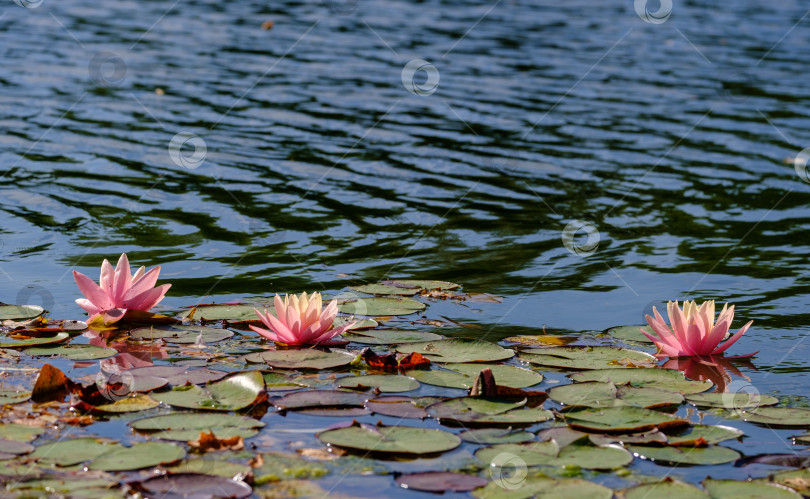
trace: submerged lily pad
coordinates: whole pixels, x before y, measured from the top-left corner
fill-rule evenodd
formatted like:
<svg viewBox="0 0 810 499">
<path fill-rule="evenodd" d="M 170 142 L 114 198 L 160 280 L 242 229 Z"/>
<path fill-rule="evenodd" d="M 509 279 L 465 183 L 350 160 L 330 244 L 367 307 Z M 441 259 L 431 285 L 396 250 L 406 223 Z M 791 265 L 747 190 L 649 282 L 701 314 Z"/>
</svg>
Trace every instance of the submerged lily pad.
<svg viewBox="0 0 810 499">
<path fill-rule="evenodd" d="M 355 424 L 349 427 L 327 430 L 316 435 L 321 441 L 329 445 L 347 449 L 402 455 L 411 455 L 434 454 L 454 449 L 461 444 L 461 439 L 457 436 L 442 430 L 399 426 L 375 426 Z"/>
<path fill-rule="evenodd" d="M 412 296 L 419 292 L 419 288 L 406 288 L 380 284 L 366 284 L 368 285 L 353 286 L 349 286 L 349 289 L 357 292 L 375 295 L 393 295 Z"/>
<path fill-rule="evenodd" d="M 777 404 L 779 400 L 772 396 L 744 392 L 732 393 L 714 393 L 707 393 L 691 394 L 686 396 L 686 401 L 699 407 L 704 408 L 725 408 L 731 410 L 737 410 L 754 409 L 763 406 L 768 406 Z"/>
<path fill-rule="evenodd" d="M 33 356 L 50 356 L 57 355 L 72 360 L 80 361 L 83 360 L 92 360 L 112 357 L 118 353 L 117 349 L 84 344 L 69 344 L 69 345 L 49 347 L 33 347 L 25 349 L 24 353 Z"/>
<path fill-rule="evenodd" d="M 424 303 L 408 298 L 399 298 L 376 297 L 372 298 L 360 298 L 345 302 L 338 307 L 339 311 L 346 314 L 366 316 L 383 316 L 406 315 L 418 312 L 426 308 Z"/>
<path fill-rule="evenodd" d="M 363 388 L 361 387 L 375 388 L 381 392 L 393 393 L 410 391 L 419 388 L 419 382 L 413 378 L 408 376 L 392 375 L 367 375 L 365 376 L 356 376 L 340 378 L 337 382 L 337 386 L 343 388 Z"/>
<path fill-rule="evenodd" d="M 10 405 L 17 404 L 25 402 L 29 400 L 31 396 L 31 392 L 11 390 L 0 390 L 0 408 L 4 405 Z"/>
<path fill-rule="evenodd" d="M 201 432 L 213 432 L 216 437 L 221 439 L 236 436 L 247 438 L 254 436 L 265 424 L 252 418 L 228 414 L 212 413 L 176 413 L 145 418 L 131 422 L 130 426 L 137 431 L 149 432 L 152 437 L 168 440 L 188 441 L 199 438 Z"/>
<path fill-rule="evenodd" d="M 0 320 L 24 320 L 36 318 L 45 312 L 44 308 L 34 305 L 18 305 L 0 304 Z"/>
<path fill-rule="evenodd" d="M 520 355 L 521 359 L 540 366 L 567 369 L 589 370 L 634 367 L 638 365 L 653 365 L 657 358 L 645 352 L 617 347 L 591 346 L 567 346 L 525 350 Z"/>
<path fill-rule="evenodd" d="M 137 490 L 145 491 L 149 497 L 173 497 L 179 490 L 187 497 L 197 497 L 232 498 L 236 499 L 250 497 L 253 492 L 251 487 L 243 481 L 197 473 L 180 473 L 174 474 L 155 476 L 143 481 L 133 484 Z"/>
<path fill-rule="evenodd" d="M 798 499 L 802 496 L 792 489 L 776 484 L 771 484 L 764 482 L 708 479 L 704 480 L 703 485 L 710 494 L 712 498 L 723 499 L 746 499 L 750 498 L 785 499 Z"/>
<path fill-rule="evenodd" d="M 651 368 L 647 369 L 609 369 L 593 370 L 569 375 L 572 380 L 579 382 L 594 381 L 606 382 L 610 381 L 617 385 L 628 383 L 634 386 L 652 387 L 686 394 L 704 392 L 712 387 L 713 383 L 709 381 L 698 381 L 688 380 L 681 371 L 673 369 Z"/>
<path fill-rule="evenodd" d="M 178 325 L 159 325 L 161 326 L 146 327 L 134 329 L 130 333 L 130 338 L 137 341 L 154 340 L 160 339 L 168 343 L 179 344 L 212 343 L 220 341 L 235 336 L 231 330 L 213 328 L 202 326 Z"/>
<path fill-rule="evenodd" d="M 611 328 L 605 331 L 613 337 L 622 340 L 626 340 L 652 344 L 652 342 L 645 336 L 641 333 L 641 329 L 654 336 L 656 336 L 652 329 L 648 324 L 643 326 L 623 326 Z"/>
<path fill-rule="evenodd" d="M 345 333 L 341 338 L 353 342 L 372 345 L 387 345 L 407 343 L 415 343 L 427 341 L 437 341 L 445 338 L 437 334 L 426 332 L 406 330 L 383 330 L 369 329 L 371 330 L 353 331 L 350 333 Z"/>
<path fill-rule="evenodd" d="M 414 352 L 418 352 L 434 362 L 447 363 L 482 362 L 488 362 L 504 360 L 514 356 L 514 351 L 489 342 L 478 340 L 459 338 L 453 338 L 444 340 L 415 343 L 396 346 L 396 352 L 407 354 Z"/>
<path fill-rule="evenodd" d="M 542 382 L 543 376 L 537 372 L 509 365 L 495 364 L 449 363 L 451 364 L 442 364 L 440 368 L 428 371 L 419 369 L 408 371 L 408 375 L 424 383 L 437 386 L 467 389 L 471 388 L 481 370 L 488 368 L 492 370 L 495 380 L 498 385 L 516 388 L 524 388 L 538 384 Z"/>
<path fill-rule="evenodd" d="M 7 335 L 0 334 L 0 348 L 22 348 L 26 347 L 51 344 L 60 343 L 69 340 L 70 336 L 68 332 L 57 332 L 53 336 L 33 337 L 27 337 L 23 339 L 13 338 Z"/>
<path fill-rule="evenodd" d="M 493 478 L 487 486 L 472 493 L 474 497 L 481 499 L 528 499 L 534 497 L 546 499 L 612 499 L 613 491 L 607 487 L 580 479 L 567 478 L 559 479 L 540 477 L 526 477 L 522 475 L 506 476 L 500 471 L 492 472 Z"/>
<path fill-rule="evenodd" d="M 612 433 L 635 433 L 649 431 L 655 428 L 663 430 L 682 428 L 691 425 L 688 421 L 671 415 L 652 410 L 631 406 L 622 406 L 620 407 L 610 407 L 602 409 L 589 409 L 564 413 L 564 417 L 571 427 L 578 430 Z"/>
<path fill-rule="evenodd" d="M 627 385 L 621 385 L 617 386 L 612 383 L 592 382 L 586 382 L 554 387 L 548 391 L 549 398 L 570 406 L 606 407 L 623 406 L 635 406 L 649 408 L 676 406 L 682 403 L 684 399 L 679 393 L 652 388 L 638 387 Z"/>
<path fill-rule="evenodd" d="M 120 448 L 104 454 L 93 460 L 89 467 L 91 470 L 112 471 L 118 471 L 135 470 L 173 462 L 184 458 L 186 454 L 183 448 L 174 444 L 155 442 L 136 443 L 129 448 Z"/>
<path fill-rule="evenodd" d="M 700 489 L 690 484 L 683 482 L 670 479 L 665 480 L 657 483 L 649 483 L 636 486 L 622 491 L 621 497 L 625 499 L 648 499 L 657 498 L 680 499 L 709 499 L 709 495 Z"/>
<path fill-rule="evenodd" d="M 256 362 L 264 362 L 272 367 L 280 369 L 327 369 L 339 367 L 350 364 L 355 359 L 355 355 L 345 352 L 338 351 L 330 352 L 313 349 L 297 349 L 295 350 L 282 350 L 268 351 L 249 355 L 245 357 L 247 361 Z"/>
<path fill-rule="evenodd" d="M 634 457 L 619 446 L 604 446 L 580 445 L 572 444 L 560 449 L 557 443 L 553 441 L 520 444 L 501 444 L 481 449 L 475 452 L 475 456 L 481 461 L 488 464 L 496 462 L 500 455 L 514 455 L 521 459 L 526 466 L 575 466 L 585 469 L 601 469 L 605 470 L 619 468 L 630 464 Z"/>
<path fill-rule="evenodd" d="M 728 463 L 736 460 L 740 458 L 740 454 L 734 450 L 726 447 L 713 445 L 706 447 L 701 447 L 697 448 L 693 447 L 652 446 L 630 445 L 628 450 L 638 456 L 659 463 L 694 465 L 714 465 Z"/>
<path fill-rule="evenodd" d="M 195 409 L 226 411 L 233 411 L 246 408 L 257 403 L 266 397 L 264 381 L 261 373 L 257 371 L 250 371 L 246 372 L 235 373 L 215 382 L 208 383 L 205 389 L 195 385 L 191 385 L 175 387 L 170 391 L 153 394 L 154 398 L 160 401 L 174 406 Z"/>
</svg>

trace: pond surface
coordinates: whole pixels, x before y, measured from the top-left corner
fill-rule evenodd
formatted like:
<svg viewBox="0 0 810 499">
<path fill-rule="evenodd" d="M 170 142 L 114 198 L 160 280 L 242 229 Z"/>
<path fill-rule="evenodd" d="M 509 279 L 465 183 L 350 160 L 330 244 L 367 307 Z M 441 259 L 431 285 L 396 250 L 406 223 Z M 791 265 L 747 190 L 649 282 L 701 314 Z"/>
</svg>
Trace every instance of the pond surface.
<svg viewBox="0 0 810 499">
<path fill-rule="evenodd" d="M 83 319 L 71 269 L 95 276 L 100 261 L 127 252 L 133 264 L 164 265 L 160 281 L 173 283 L 163 308 L 307 290 L 335 293 L 349 285 L 397 277 L 443 279 L 463 283 L 465 291 L 502 295 L 504 303 L 442 308 L 452 320 L 477 326 L 462 333 L 491 340 L 519 334 L 596 332 L 615 325 L 640 324 L 653 305 L 672 299 L 716 299 L 737 304 L 734 330 L 753 318 L 754 326 L 730 353 L 761 352 L 743 372 L 762 394 L 810 396 L 808 326 L 810 322 L 810 180 L 799 153 L 810 145 L 810 81 L 807 76 L 810 17 L 802 1 L 677 2 L 667 20 L 642 21 L 630 2 L 569 1 L 413 2 L 384 0 L 304 2 L 131 1 L 91 3 L 73 0 L 34 2 L 28 10 L 8 1 L 0 10 L 0 208 L 0 301 L 42 303 L 56 318 Z"/>
</svg>

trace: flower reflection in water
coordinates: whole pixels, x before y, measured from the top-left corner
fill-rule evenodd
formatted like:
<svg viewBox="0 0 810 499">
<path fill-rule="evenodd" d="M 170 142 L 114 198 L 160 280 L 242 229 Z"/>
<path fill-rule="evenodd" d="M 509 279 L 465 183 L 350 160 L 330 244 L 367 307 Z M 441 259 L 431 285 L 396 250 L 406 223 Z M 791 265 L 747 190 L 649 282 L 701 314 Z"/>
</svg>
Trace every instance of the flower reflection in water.
<svg viewBox="0 0 810 499">
<path fill-rule="evenodd" d="M 739 370 L 737 366 L 756 371 L 756 368 L 749 357 L 727 357 L 716 355 L 714 356 L 701 356 L 672 358 L 663 364 L 663 368 L 677 369 L 683 372 L 687 378 L 701 381 L 708 380 L 714 383 L 716 392 L 728 392 L 728 386 L 733 380 L 732 375 L 740 377 L 750 382 L 750 378 Z"/>
</svg>

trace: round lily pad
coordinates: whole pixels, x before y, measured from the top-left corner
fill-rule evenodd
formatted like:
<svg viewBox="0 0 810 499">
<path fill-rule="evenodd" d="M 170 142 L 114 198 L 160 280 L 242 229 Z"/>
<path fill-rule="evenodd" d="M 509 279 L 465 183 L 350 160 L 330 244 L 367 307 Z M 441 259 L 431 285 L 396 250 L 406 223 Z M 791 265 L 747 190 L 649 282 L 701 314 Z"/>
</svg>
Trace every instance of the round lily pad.
<svg viewBox="0 0 810 499">
<path fill-rule="evenodd" d="M 407 354 L 414 352 L 418 352 L 434 362 L 447 363 L 482 362 L 488 362 L 504 360 L 514 356 L 514 351 L 489 342 L 478 340 L 458 338 L 408 344 L 396 346 L 396 352 Z"/>
<path fill-rule="evenodd" d="M 630 445 L 628 450 L 639 457 L 651 460 L 657 463 L 694 465 L 714 465 L 728 463 L 736 460 L 741 457 L 739 453 L 732 449 L 726 447 L 713 445 L 712 446 L 696 448 L 692 447 L 652 446 Z"/>
<path fill-rule="evenodd" d="M 362 407 L 368 398 L 368 394 L 349 391 L 329 390 L 312 390 L 292 393 L 273 401 L 274 405 L 280 409 L 287 410 L 296 410 L 308 408 L 337 407 Z"/>
<path fill-rule="evenodd" d="M 0 320 L 23 320 L 32 319 L 42 315 L 45 311 L 42 307 L 34 305 L 18 305 L 0 304 Z"/>
<path fill-rule="evenodd" d="M 480 477 L 466 474 L 449 472 L 434 471 L 403 475 L 396 478 L 395 482 L 402 488 L 422 491 L 444 493 L 445 491 L 460 492 L 467 492 L 487 485 L 488 480 Z"/>
<path fill-rule="evenodd" d="M 248 464 L 240 464 L 227 461 L 203 458 L 195 458 L 186 460 L 166 467 L 168 472 L 172 474 L 183 473 L 195 473 L 220 477 L 229 478 L 235 477 L 239 475 L 246 476 L 252 470 Z M 214 431 L 216 438 L 228 438 L 219 435 Z M 194 438 L 189 440 L 194 440 L 199 437 L 199 432 Z"/>
<path fill-rule="evenodd" d="M 117 349 L 84 344 L 71 344 L 48 347 L 33 347 L 25 349 L 24 353 L 33 356 L 50 356 L 57 355 L 68 359 L 77 361 L 101 359 L 112 357 L 118 353 Z"/>
<path fill-rule="evenodd" d="M 476 397 L 460 397 L 436 403 L 426 409 L 429 415 L 440 420 L 444 424 L 462 424 L 470 426 L 477 425 L 528 425 L 548 420 L 553 418 L 553 413 L 540 408 L 532 409 L 524 408 L 525 401 L 515 403 Z"/>
<path fill-rule="evenodd" d="M 0 408 L 4 405 L 10 405 L 17 404 L 25 402 L 30 399 L 31 392 L 24 391 L 8 390 L 0 390 Z"/>
<path fill-rule="evenodd" d="M 5 439 L 13 440 L 21 442 L 30 442 L 36 439 L 40 435 L 46 431 L 42 428 L 34 427 L 20 424 L 10 423 L 2 423 L 0 426 L 0 438 Z"/>
<path fill-rule="evenodd" d="M 681 371 L 673 369 L 651 368 L 647 369 L 610 369 L 592 370 L 568 375 L 571 379 L 578 382 L 595 381 L 606 382 L 611 381 L 616 385 L 628 383 L 634 386 L 650 387 L 687 394 L 704 392 L 712 387 L 713 383 L 709 381 L 695 381 L 686 379 Z"/>
<path fill-rule="evenodd" d="M 40 494 L 47 491 L 49 497 L 78 497 L 91 499 L 96 498 L 106 498 L 111 497 L 111 488 L 118 485 L 118 482 L 110 479 L 89 479 L 85 477 L 75 477 L 67 475 L 56 478 L 45 478 L 13 482 L 6 485 L 6 491 L 17 493 L 12 497 L 46 497 Z"/>
<path fill-rule="evenodd" d="M 803 496 L 794 490 L 781 485 L 763 482 L 727 480 L 716 480 L 711 478 L 704 480 L 703 485 L 711 496 L 712 498 L 723 499 L 746 499 L 750 498 L 785 499 L 798 499 Z"/>
<path fill-rule="evenodd" d="M 519 430 L 515 431 L 510 428 L 505 429 L 495 428 L 483 428 L 464 431 L 458 435 L 463 440 L 472 443 L 483 445 L 501 444 L 508 443 L 522 443 L 535 440 L 535 435 L 529 432 Z"/>
<path fill-rule="evenodd" d="M 136 412 L 151 409 L 158 406 L 159 402 L 148 395 L 144 394 L 135 394 L 135 395 L 113 401 L 108 404 L 99 405 L 92 407 L 95 412 L 117 413 Z"/>
<path fill-rule="evenodd" d="M 806 409 L 783 407 L 761 407 L 742 414 L 742 418 L 744 421 L 776 427 L 806 427 L 810 426 L 810 410 Z"/>
<path fill-rule="evenodd" d="M 415 398 L 400 396 L 385 396 L 367 400 L 364 407 L 378 414 L 395 417 L 406 418 L 417 418 L 422 419 L 430 417 L 425 408 L 443 399 L 436 397 L 413 397 Z"/>
<path fill-rule="evenodd" d="M 140 490 L 147 492 L 150 497 L 175 497 L 171 494 L 181 491 L 187 497 L 203 497 L 232 498 L 236 499 L 250 497 L 253 493 L 251 487 L 243 481 L 197 473 L 179 473 L 174 474 L 155 476 L 136 484 L 130 483 Z"/>
<path fill-rule="evenodd" d="M 186 454 L 183 448 L 174 444 L 157 442 L 137 443 L 131 447 L 120 448 L 104 454 L 94 459 L 89 467 L 91 470 L 114 471 L 136 470 L 173 462 L 184 458 Z"/>
<path fill-rule="evenodd" d="M 375 298 L 364 298 L 354 299 L 341 304 L 338 308 L 341 313 L 364 316 L 383 316 L 406 315 L 418 312 L 426 308 L 424 303 L 408 298 L 373 297 Z"/>
<path fill-rule="evenodd" d="M 257 371 L 249 371 L 232 374 L 218 381 L 208 383 L 204 389 L 196 385 L 178 386 L 167 392 L 153 393 L 155 399 L 173 406 L 196 409 L 224 411 L 234 411 L 249 407 L 266 396 L 264 381 L 261 373 Z"/>
<path fill-rule="evenodd" d="M 337 382 L 337 386 L 343 388 L 360 388 L 364 387 L 375 388 L 382 392 L 387 392 L 391 393 L 411 391 L 420 387 L 419 382 L 413 378 L 408 376 L 390 375 L 368 375 L 364 376 L 356 376 L 340 378 Z"/>
<path fill-rule="evenodd" d="M 355 424 L 349 427 L 323 431 L 316 436 L 324 443 L 342 448 L 355 450 L 402 455 L 413 455 L 434 454 L 452 450 L 460 445 L 461 439 L 457 436 L 441 430 L 400 426 L 375 426 Z"/>
<path fill-rule="evenodd" d="M 419 292 L 419 288 L 409 288 L 399 287 L 381 284 L 366 284 L 368 285 L 353 286 L 349 286 L 349 289 L 357 292 L 375 295 L 393 295 L 412 296 Z"/>
<path fill-rule="evenodd" d="M 498 385 L 516 388 L 524 388 L 538 384 L 542 382 L 543 376 L 537 372 L 509 365 L 497 364 L 445 363 L 437 369 L 429 370 L 423 370 L 419 369 L 408 371 L 408 375 L 424 383 L 437 386 L 467 389 L 471 388 L 481 370 L 488 368 L 492 370 L 495 380 Z"/>
<path fill-rule="evenodd" d="M 805 469 L 786 471 L 777 473 L 771 477 L 771 480 L 776 483 L 794 489 L 805 496 L 808 496 L 810 491 L 810 468 L 803 468 Z"/>
<path fill-rule="evenodd" d="M 265 424 L 252 418 L 228 414 L 212 413 L 176 413 L 141 419 L 131 422 L 130 426 L 137 431 L 149 432 L 152 437 L 168 440 L 190 441 L 198 438 L 201 432 L 213 432 L 217 438 L 229 438 L 235 436 L 241 436 L 247 438 L 254 436 Z"/>
<path fill-rule="evenodd" d="M 592 431 L 610 433 L 635 433 L 648 431 L 657 428 L 661 430 L 672 430 L 687 427 L 690 423 L 686 420 L 667 414 L 652 410 L 631 406 L 621 406 L 601 409 L 588 409 L 564 413 L 565 419 L 573 429 L 584 431 Z"/>
<path fill-rule="evenodd" d="M 59 332 L 50 336 L 18 338 L 13 338 L 7 335 L 0 334 L 0 348 L 21 348 L 42 345 L 60 343 L 69 340 L 70 336 L 68 332 Z"/>
<path fill-rule="evenodd" d="M 194 312 L 193 319 L 203 321 L 215 321 L 224 320 L 230 322 L 259 322 L 260 320 L 255 311 L 255 309 L 262 311 L 266 308 L 269 312 L 274 313 L 274 308 L 259 304 L 248 304 L 246 305 L 220 305 L 200 306 L 195 309 L 189 309 L 180 313 L 178 317 L 188 317 L 193 310 Z"/>
<path fill-rule="evenodd" d="M 735 393 L 714 393 L 706 393 L 690 394 L 685 397 L 687 402 L 702 408 L 725 408 L 729 410 L 736 410 L 755 409 L 762 406 L 776 405 L 779 401 L 776 397 L 754 393 L 739 392 Z"/>
<path fill-rule="evenodd" d="M 707 444 L 715 444 L 727 440 L 738 439 L 744 436 L 744 432 L 732 427 L 720 425 L 693 425 L 685 430 L 667 435 L 667 440 L 670 445 L 679 446 L 699 446 Z"/>
<path fill-rule="evenodd" d="M 354 354 L 339 351 L 329 352 L 313 349 L 296 349 L 294 350 L 276 350 L 263 352 L 246 356 L 246 360 L 253 362 L 264 362 L 272 367 L 280 369 L 327 369 L 339 367 L 350 364 L 355 358 Z"/>
<path fill-rule="evenodd" d="M 509 476 L 501 471 L 499 466 L 491 469 L 492 480 L 486 487 L 473 491 L 472 495 L 480 499 L 528 499 L 534 497 L 546 499 L 611 499 L 614 495 L 610 488 L 580 479 L 557 479 L 541 477 L 526 477 L 524 473 L 516 472 L 514 476 Z"/>
<path fill-rule="evenodd" d="M 29 457 L 37 459 L 41 462 L 64 467 L 81 463 L 90 460 L 107 453 L 122 448 L 120 444 L 107 442 L 92 438 L 79 438 L 62 440 L 38 446 L 36 449 Z"/>
<path fill-rule="evenodd" d="M 652 344 L 652 342 L 645 336 L 641 333 L 641 329 L 654 336 L 655 335 L 652 329 L 648 324 L 643 326 L 623 326 L 610 328 L 605 332 L 616 338 L 622 340 L 633 341 Z"/>
<path fill-rule="evenodd" d="M 521 359 L 540 366 L 564 369 L 590 370 L 595 369 L 609 369 L 633 367 L 640 365 L 653 365 L 657 358 L 645 352 L 622 348 L 598 346 L 566 346 L 535 349 L 526 350 L 519 355 Z"/>
<path fill-rule="evenodd" d="M 604 407 L 623 406 L 627 405 L 641 407 L 651 408 L 671 406 L 676 406 L 683 402 L 683 396 L 678 393 L 652 388 L 623 385 L 616 386 L 612 383 L 592 382 L 585 382 L 555 387 L 548 391 L 549 398 L 570 406 Z"/>
<path fill-rule="evenodd" d="M 358 343 L 372 345 L 387 345 L 407 343 L 415 343 L 427 341 L 434 341 L 444 339 L 442 335 L 426 332 L 406 330 L 384 330 L 368 329 L 370 330 L 353 331 L 345 334 L 341 337 L 346 340 Z"/>
<path fill-rule="evenodd" d="M 162 325 L 157 326 L 138 328 L 130 331 L 130 338 L 137 341 L 152 340 L 160 339 L 168 343 L 178 344 L 213 343 L 232 337 L 234 334 L 231 330 L 213 328 L 202 326 L 176 325 Z"/>
<path fill-rule="evenodd" d="M 367 318 L 358 318 L 343 316 L 337 316 L 333 321 L 333 328 L 338 328 L 354 322 L 354 326 L 348 330 L 356 334 L 357 331 L 376 327 L 380 324 L 373 319 Z"/>
<path fill-rule="evenodd" d="M 651 483 L 639 485 L 622 491 L 621 497 L 625 499 L 648 499 L 657 498 L 680 499 L 709 499 L 709 495 L 700 489 L 690 484 L 683 482 L 670 479 L 665 480 L 657 483 Z"/>
<path fill-rule="evenodd" d="M 28 443 L 20 441 L 0 438 L 0 454 L 4 454 L 13 456 L 16 455 L 27 454 L 34 451 L 35 447 Z"/>
<path fill-rule="evenodd" d="M 481 449 L 475 452 L 475 456 L 483 463 L 489 464 L 496 461 L 499 455 L 510 454 L 519 457 L 526 466 L 575 466 L 586 469 L 613 469 L 625 466 L 632 462 L 633 456 L 619 446 L 606 446 L 600 447 L 588 445 L 577 445 L 573 444 L 560 449 L 557 443 L 553 441 L 535 442 L 520 444 L 501 444 Z"/>
</svg>

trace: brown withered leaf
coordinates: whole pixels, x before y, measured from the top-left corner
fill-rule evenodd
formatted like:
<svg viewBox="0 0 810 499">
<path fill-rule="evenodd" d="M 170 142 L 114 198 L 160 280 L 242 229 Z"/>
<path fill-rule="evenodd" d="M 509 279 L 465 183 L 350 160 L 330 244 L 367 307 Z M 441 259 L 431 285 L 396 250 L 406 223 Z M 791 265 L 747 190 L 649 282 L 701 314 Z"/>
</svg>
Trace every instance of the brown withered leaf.
<svg viewBox="0 0 810 499">
<path fill-rule="evenodd" d="M 348 454 L 345 450 L 333 447 L 331 450 L 322 448 L 309 448 L 297 449 L 297 453 L 303 457 L 312 459 L 329 461 L 338 459 L 342 456 Z"/>
<path fill-rule="evenodd" d="M 44 364 L 39 373 L 32 391 L 31 399 L 35 402 L 46 402 L 54 400 L 63 400 L 67 394 L 74 386 L 73 382 L 59 369 L 49 364 Z"/>
<path fill-rule="evenodd" d="M 418 367 L 424 367 L 430 365 L 430 360 L 425 357 L 418 352 L 413 352 L 407 355 L 391 353 L 380 355 L 377 354 L 369 348 L 362 350 L 361 357 L 365 360 L 369 367 L 385 370 L 406 370 Z"/>
<path fill-rule="evenodd" d="M 225 450 L 233 450 L 235 451 L 244 449 L 244 438 L 240 436 L 220 439 L 215 436 L 213 432 L 201 432 L 198 440 L 190 441 L 187 442 L 192 449 L 201 452 L 205 452 Z"/>
<path fill-rule="evenodd" d="M 481 370 L 478 375 L 469 391 L 470 396 L 492 398 L 510 400 L 520 400 L 527 399 L 527 407 L 536 407 L 543 403 L 548 397 L 547 393 L 542 391 L 528 391 L 520 389 L 496 384 L 494 376 L 490 368 Z"/>
</svg>

